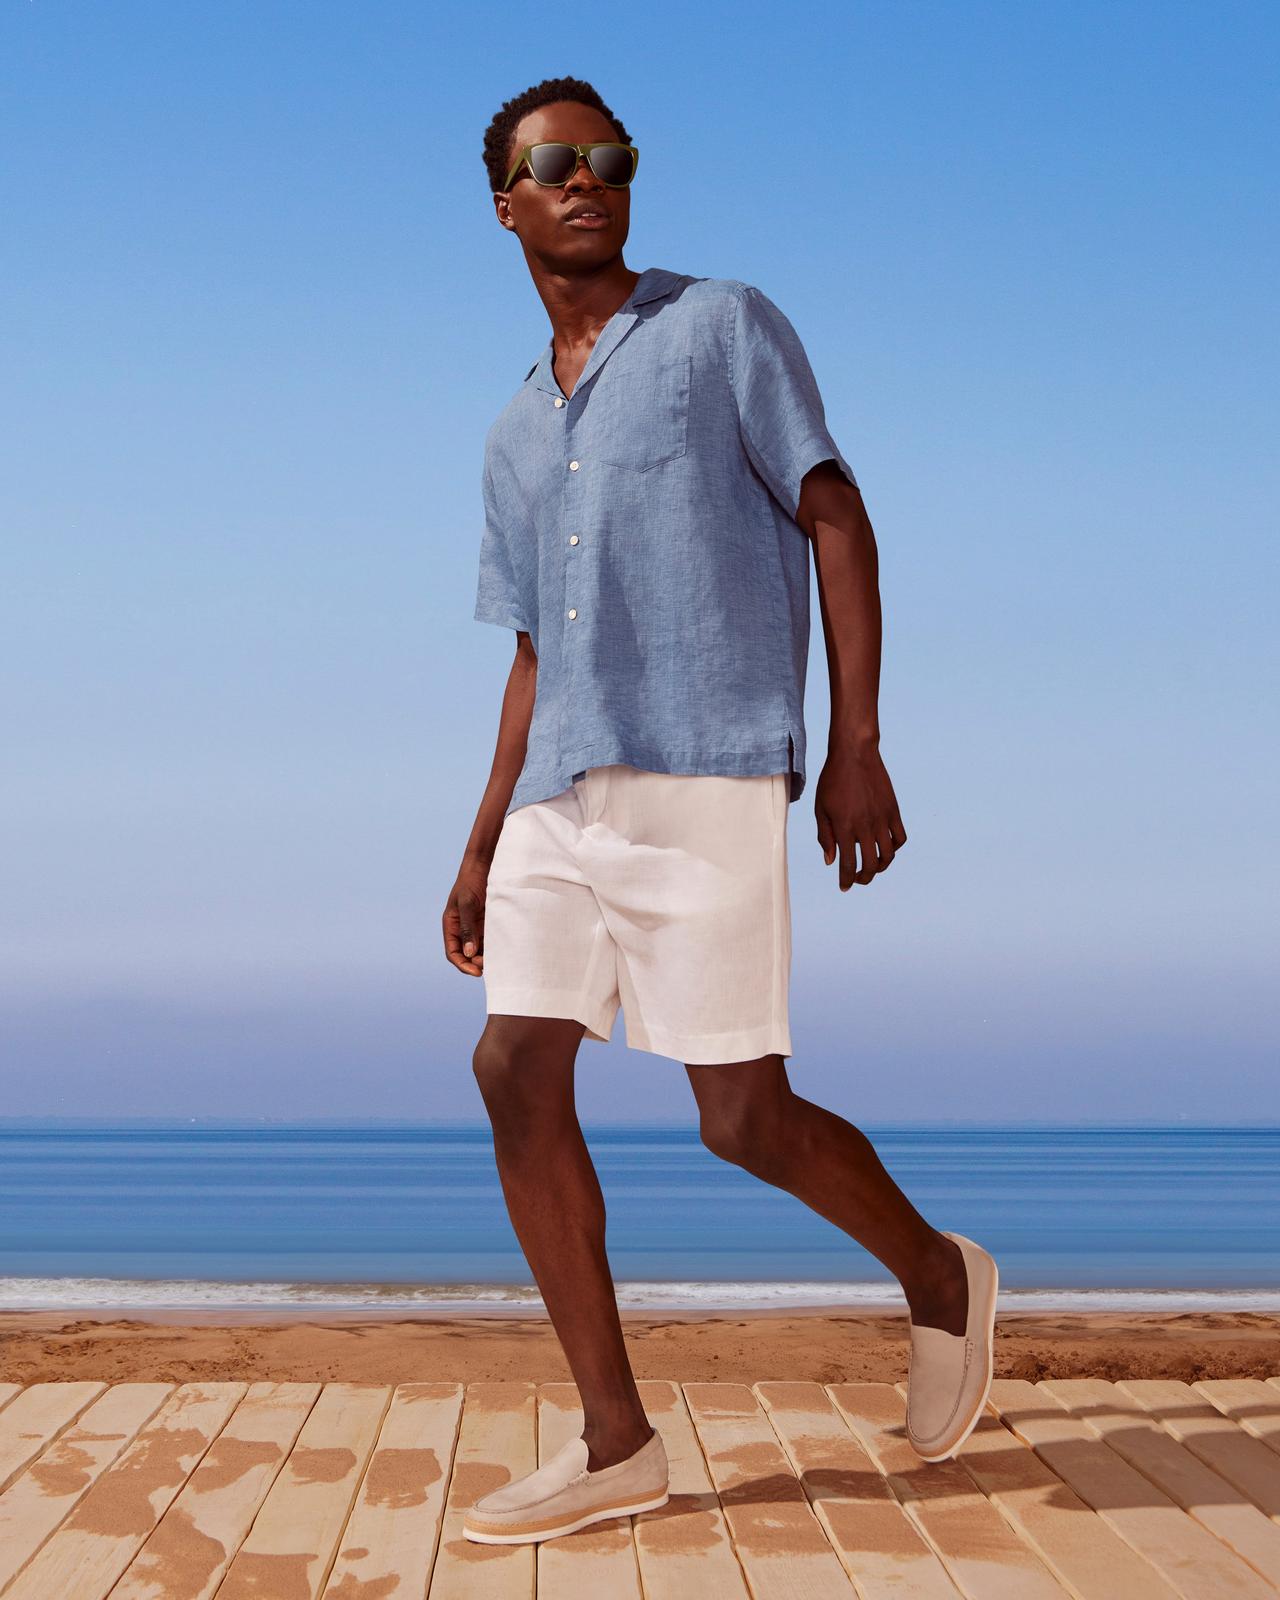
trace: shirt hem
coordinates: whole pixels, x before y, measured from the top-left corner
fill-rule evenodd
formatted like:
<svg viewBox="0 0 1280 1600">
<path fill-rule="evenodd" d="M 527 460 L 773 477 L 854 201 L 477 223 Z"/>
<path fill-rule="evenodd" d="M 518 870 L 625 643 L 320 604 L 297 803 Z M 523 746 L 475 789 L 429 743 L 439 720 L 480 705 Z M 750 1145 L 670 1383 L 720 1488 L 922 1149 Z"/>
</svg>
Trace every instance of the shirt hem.
<svg viewBox="0 0 1280 1600">
<path fill-rule="evenodd" d="M 530 626 L 524 619 L 509 611 L 489 609 L 477 609 L 473 614 L 473 620 L 511 628 L 519 631 L 532 632 Z"/>
<path fill-rule="evenodd" d="M 572 787 L 573 773 L 623 762 L 650 771 L 683 775 L 752 776 L 795 770 L 800 786 L 790 799 L 796 799 L 804 787 L 804 773 L 798 765 L 798 741 L 789 727 L 776 742 L 743 750 L 721 750 L 709 756 L 704 749 L 665 749 L 661 751 L 614 744 L 581 747 L 562 760 L 561 775 L 516 786 L 506 814 L 523 806 L 549 799 Z"/>
</svg>

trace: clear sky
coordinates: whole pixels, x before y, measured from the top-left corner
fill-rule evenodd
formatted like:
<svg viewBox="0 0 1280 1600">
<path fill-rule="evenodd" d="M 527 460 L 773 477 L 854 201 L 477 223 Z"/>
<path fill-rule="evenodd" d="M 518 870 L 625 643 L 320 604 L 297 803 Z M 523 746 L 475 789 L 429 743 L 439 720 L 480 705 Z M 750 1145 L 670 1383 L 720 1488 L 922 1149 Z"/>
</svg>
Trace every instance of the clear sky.
<svg viewBox="0 0 1280 1600">
<path fill-rule="evenodd" d="M 881 741 L 910 841 L 883 879 L 841 895 L 815 841 L 812 793 L 826 742 L 826 659 L 816 603 L 809 680 L 810 787 L 791 810 L 793 1084 L 853 1119 L 1278 1120 L 1276 742 L 1268 695 L 1276 683 L 1276 208 L 1273 77 L 1280 13 L 1273 4 L 1001 3 L 599 6 L 585 11 L 267 0 L 77 6 L 32 0 L 0 15 L 0 525 L 5 545 L 0 602 L 0 1057 L 8 1113 L 482 1116 L 469 1059 L 484 1016 L 482 985 L 443 961 L 439 920 L 487 775 L 514 634 L 473 621 L 483 435 L 550 335 L 516 240 L 497 226 L 480 153 L 484 127 L 501 103 L 547 75 L 592 80 L 642 149 L 626 263 L 757 283 L 796 323 L 877 532 L 886 618 Z M 612 1045 L 582 1045 L 579 1103 L 584 1115 L 693 1120 L 683 1067 L 625 1047 L 621 1015 Z"/>
</svg>

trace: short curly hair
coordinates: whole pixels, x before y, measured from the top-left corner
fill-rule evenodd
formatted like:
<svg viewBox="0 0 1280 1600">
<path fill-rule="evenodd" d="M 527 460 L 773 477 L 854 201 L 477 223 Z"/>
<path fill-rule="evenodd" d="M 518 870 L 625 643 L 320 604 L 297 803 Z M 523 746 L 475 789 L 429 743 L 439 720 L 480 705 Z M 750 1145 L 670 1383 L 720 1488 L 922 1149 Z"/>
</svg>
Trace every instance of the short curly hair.
<svg viewBox="0 0 1280 1600">
<path fill-rule="evenodd" d="M 572 76 L 545 79 L 506 102 L 491 121 L 484 135 L 483 157 L 493 193 L 501 192 L 510 166 L 513 136 L 520 121 L 527 113 L 544 105 L 562 101 L 574 101 L 594 108 L 612 123 L 619 141 L 630 144 L 632 137 L 589 82 Z"/>
</svg>

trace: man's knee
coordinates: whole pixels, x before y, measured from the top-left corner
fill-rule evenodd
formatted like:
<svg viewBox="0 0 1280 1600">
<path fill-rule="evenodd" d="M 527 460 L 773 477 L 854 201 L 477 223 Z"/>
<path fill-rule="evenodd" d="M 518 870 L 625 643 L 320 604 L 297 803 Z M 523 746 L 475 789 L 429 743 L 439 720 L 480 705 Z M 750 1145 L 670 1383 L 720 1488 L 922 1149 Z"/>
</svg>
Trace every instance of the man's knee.
<svg viewBox="0 0 1280 1600">
<path fill-rule="evenodd" d="M 700 1136 L 705 1146 L 721 1159 L 757 1174 L 767 1173 L 773 1165 L 777 1150 L 778 1121 L 776 1111 L 759 1096 L 719 1098 L 714 1104 L 702 1106 L 700 1114 Z"/>
<path fill-rule="evenodd" d="M 514 1091 L 518 1087 L 517 1054 L 510 1043 L 486 1029 L 477 1043 L 472 1055 L 472 1071 L 486 1105 L 493 1101 L 501 1101 L 505 1092 Z"/>
<path fill-rule="evenodd" d="M 566 1102 L 571 1108 L 574 1048 L 571 1035 L 562 1033 L 563 1025 L 546 1026 L 548 1019 L 504 1017 L 490 1019 L 473 1051 L 472 1071 L 494 1125 L 530 1127 L 541 1120 L 561 1116 Z"/>
<path fill-rule="evenodd" d="M 776 1168 L 782 1127 L 791 1091 L 782 1059 L 774 1054 L 757 1060 L 712 1067 L 686 1066 L 700 1112 L 700 1135 L 705 1146 L 722 1159 L 766 1178 Z"/>
</svg>

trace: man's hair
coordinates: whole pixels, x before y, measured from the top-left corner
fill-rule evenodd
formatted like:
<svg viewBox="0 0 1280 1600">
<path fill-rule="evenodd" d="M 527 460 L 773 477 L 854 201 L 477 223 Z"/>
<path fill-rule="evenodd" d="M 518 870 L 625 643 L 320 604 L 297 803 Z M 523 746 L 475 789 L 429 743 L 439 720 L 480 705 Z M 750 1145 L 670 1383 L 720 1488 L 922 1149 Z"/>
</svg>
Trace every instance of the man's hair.
<svg viewBox="0 0 1280 1600">
<path fill-rule="evenodd" d="M 624 143 L 632 143 L 631 137 L 591 84 L 578 78 L 567 76 L 545 79 L 506 102 L 490 122 L 484 137 L 484 160 L 493 193 L 501 191 L 511 164 L 513 135 L 520 120 L 530 111 L 554 102 L 573 101 L 595 108 L 613 125 L 618 139 Z"/>
</svg>

